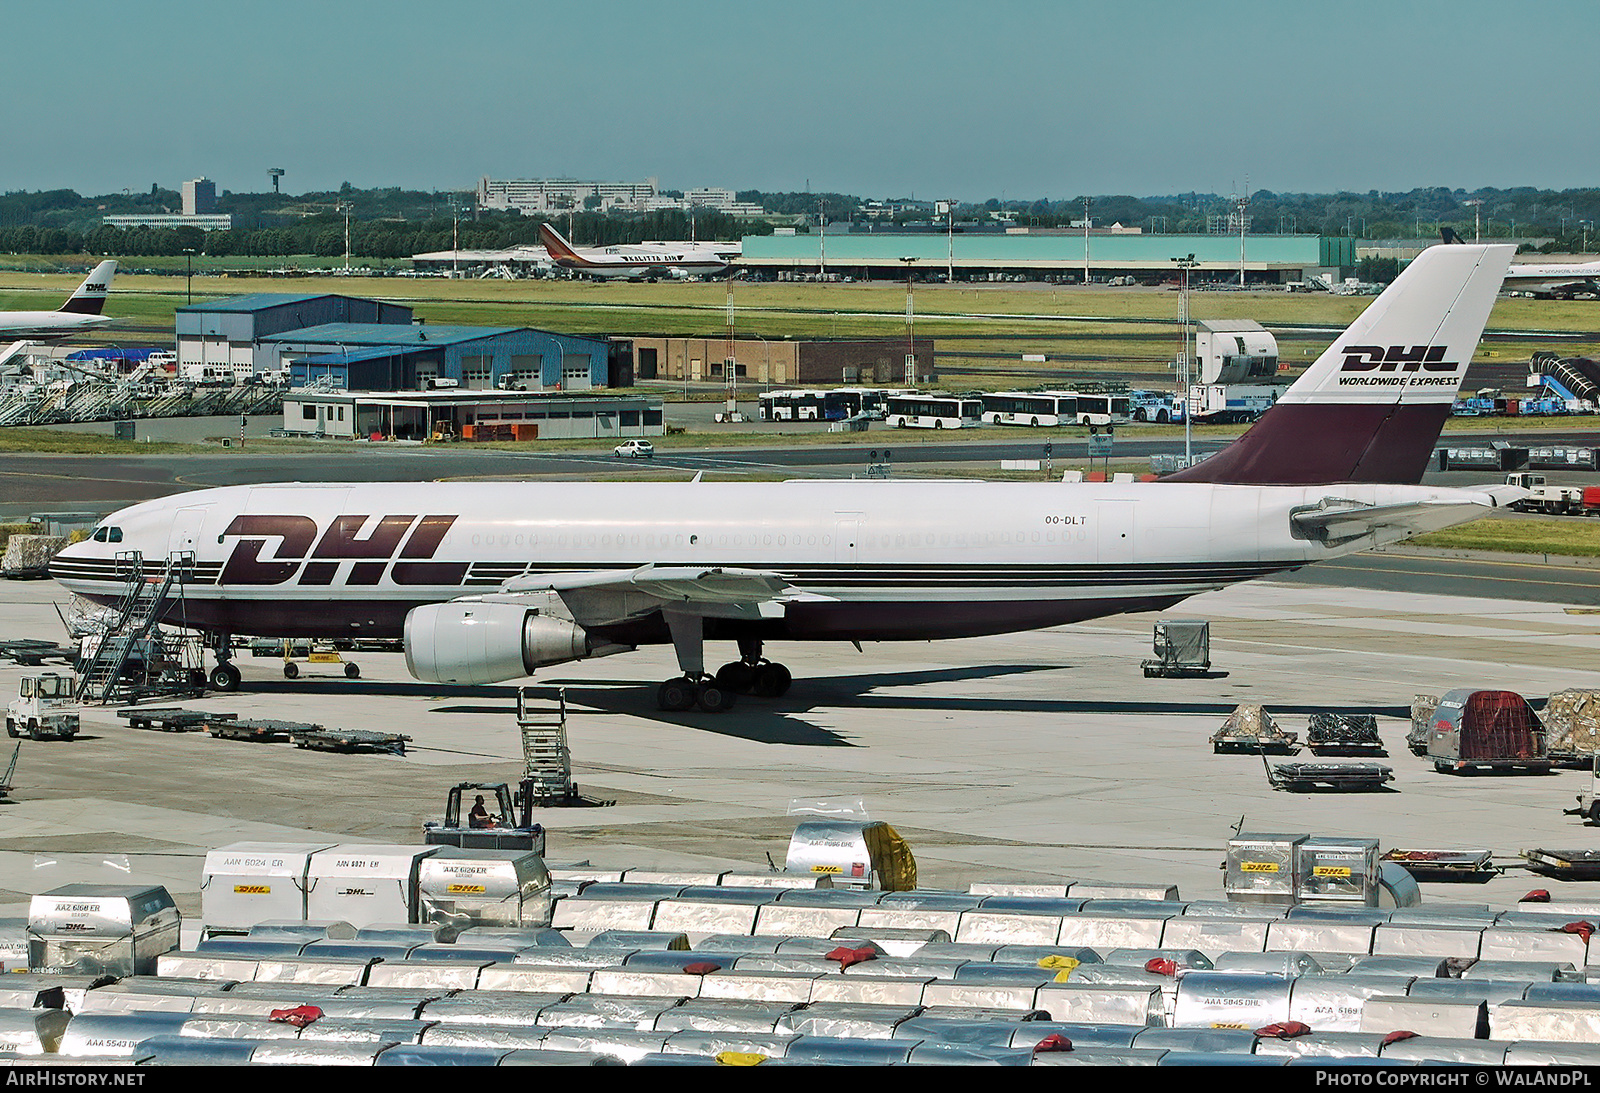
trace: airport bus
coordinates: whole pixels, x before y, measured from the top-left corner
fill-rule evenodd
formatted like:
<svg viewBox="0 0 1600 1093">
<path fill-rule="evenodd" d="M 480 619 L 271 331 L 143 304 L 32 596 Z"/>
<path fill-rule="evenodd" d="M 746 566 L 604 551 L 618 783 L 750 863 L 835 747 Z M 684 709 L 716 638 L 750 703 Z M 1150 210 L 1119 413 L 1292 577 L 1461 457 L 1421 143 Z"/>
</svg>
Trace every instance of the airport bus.
<svg viewBox="0 0 1600 1093">
<path fill-rule="evenodd" d="M 982 421 L 991 425 L 1014 425 L 1036 427 L 1052 427 L 1076 423 L 1077 396 L 1058 392 L 1008 392 L 985 393 L 981 396 L 983 408 Z"/>
<path fill-rule="evenodd" d="M 1080 425 L 1126 425 L 1131 421 L 1130 410 L 1130 399 L 1126 393 L 1114 394 L 1102 392 L 1082 392 L 1069 390 L 1052 393 L 1072 396 L 1075 400 L 1074 421 Z"/>
<path fill-rule="evenodd" d="M 914 393 L 892 395 L 887 399 L 885 425 L 902 428 L 928 428 L 937 429 L 975 427 L 982 424 L 983 403 L 978 396 L 954 396 Z"/>
<path fill-rule="evenodd" d="M 783 389 L 766 392 L 759 396 L 760 418 L 764 421 L 839 421 L 862 414 L 880 419 L 884 416 L 886 399 L 891 395 L 905 392 L 863 387 L 843 387 L 831 389 Z"/>
</svg>

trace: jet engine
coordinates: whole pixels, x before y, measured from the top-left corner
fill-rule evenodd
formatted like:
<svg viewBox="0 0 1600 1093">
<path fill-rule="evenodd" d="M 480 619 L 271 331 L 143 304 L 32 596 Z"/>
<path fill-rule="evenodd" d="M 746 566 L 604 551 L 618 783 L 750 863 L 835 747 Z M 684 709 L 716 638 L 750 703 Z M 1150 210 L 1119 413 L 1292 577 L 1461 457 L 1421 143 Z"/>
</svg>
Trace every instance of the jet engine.
<svg viewBox="0 0 1600 1093">
<path fill-rule="evenodd" d="M 596 653 L 585 630 L 570 620 L 544 614 L 522 602 L 486 601 L 454 601 L 417 607 L 408 612 L 403 629 L 407 668 L 416 679 L 437 683 L 476 684 L 506 681 L 532 675 L 537 667 L 582 659 Z M 620 651 L 614 646 L 607 646 L 604 652 Z"/>
</svg>

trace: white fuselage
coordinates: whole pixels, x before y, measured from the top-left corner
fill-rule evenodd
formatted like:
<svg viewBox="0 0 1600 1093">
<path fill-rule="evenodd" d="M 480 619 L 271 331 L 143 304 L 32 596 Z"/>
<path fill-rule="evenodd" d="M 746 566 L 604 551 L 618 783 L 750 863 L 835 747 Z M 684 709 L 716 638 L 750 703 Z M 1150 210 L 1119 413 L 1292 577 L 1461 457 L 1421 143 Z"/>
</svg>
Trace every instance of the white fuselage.
<svg viewBox="0 0 1600 1093">
<path fill-rule="evenodd" d="M 142 503 L 107 518 L 97 537 L 66 548 L 52 565 L 52 575 L 72 591 L 106 601 L 121 595 L 116 557 L 133 550 L 157 568 L 174 552 L 193 555 L 194 566 L 172 618 L 202 630 L 273 636 L 398 636 L 407 610 L 422 604 L 491 593 L 519 577 L 661 566 L 721 566 L 779 573 L 799 592 L 762 631 L 773 638 L 857 640 L 920 639 L 1018 631 L 1124 612 L 1162 608 L 1195 594 L 1403 538 L 1424 528 L 1380 532 L 1334 546 L 1294 535 L 1289 514 L 1329 498 L 1375 505 L 1466 497 L 1465 492 L 1412 486 L 1352 485 L 1297 487 L 1162 483 L 1097 484 L 887 481 L 797 481 L 781 483 L 439 483 L 239 486 L 205 490 Z M 636 629 L 612 637 L 635 645 L 665 636 Z"/>
<path fill-rule="evenodd" d="M 100 315 L 88 315 L 57 311 L 18 311 L 14 312 L 0 312 L 0 339 L 57 338 L 106 326 L 113 322 L 112 317 Z"/>
<path fill-rule="evenodd" d="M 1591 291 L 1600 283 L 1600 262 L 1513 265 L 1508 268 L 1503 287 L 1508 290 L 1541 293 L 1583 289 Z"/>
</svg>

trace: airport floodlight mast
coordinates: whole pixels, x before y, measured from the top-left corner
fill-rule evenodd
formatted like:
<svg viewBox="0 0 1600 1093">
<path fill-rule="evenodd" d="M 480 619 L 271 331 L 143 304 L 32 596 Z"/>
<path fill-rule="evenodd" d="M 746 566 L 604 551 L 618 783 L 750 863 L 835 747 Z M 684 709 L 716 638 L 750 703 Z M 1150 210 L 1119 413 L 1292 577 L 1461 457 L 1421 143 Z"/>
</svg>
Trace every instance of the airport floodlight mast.
<svg viewBox="0 0 1600 1093">
<path fill-rule="evenodd" d="M 192 305 L 192 259 L 196 252 L 195 248 L 187 247 L 182 249 L 186 257 L 186 306 Z"/>
<path fill-rule="evenodd" d="M 1481 237 L 1481 208 L 1484 203 L 1482 199 L 1470 199 L 1462 203 L 1474 207 L 1474 243 L 1480 242 Z"/>
<path fill-rule="evenodd" d="M 916 387 L 916 363 L 914 345 L 914 307 L 912 266 L 918 260 L 912 256 L 904 256 L 899 260 L 906 266 L 907 302 L 906 308 L 908 339 L 908 352 L 905 358 L 904 381 L 907 387 L 912 388 Z"/>
<path fill-rule="evenodd" d="M 336 209 L 343 214 L 345 223 L 345 241 L 344 268 L 347 275 L 350 270 L 350 257 L 351 253 L 350 234 L 350 217 L 353 206 L 348 202 L 341 202 Z"/>
<path fill-rule="evenodd" d="M 1084 210 L 1084 242 L 1085 246 L 1084 269 L 1084 283 L 1086 287 L 1090 282 L 1090 207 L 1091 199 L 1087 195 L 1082 199 Z"/>
<path fill-rule="evenodd" d="M 1246 212 L 1249 205 L 1248 176 L 1243 194 L 1235 199 L 1236 214 L 1238 222 L 1240 241 L 1240 287 L 1242 291 L 1246 286 L 1246 261 L 1245 257 L 1246 235 L 1249 222 Z"/>
<path fill-rule="evenodd" d="M 1190 352 L 1191 338 L 1191 325 L 1189 307 L 1190 273 L 1200 264 L 1191 252 L 1187 257 L 1172 259 L 1180 271 L 1179 312 L 1180 344 L 1176 361 L 1176 380 L 1183 393 L 1185 433 L 1185 467 L 1192 465 L 1191 394 L 1192 377 Z"/>
<path fill-rule="evenodd" d="M 272 185 L 273 193 L 277 195 L 280 191 L 280 179 L 285 174 L 285 170 L 281 168 L 269 168 L 268 172 Z"/>
</svg>

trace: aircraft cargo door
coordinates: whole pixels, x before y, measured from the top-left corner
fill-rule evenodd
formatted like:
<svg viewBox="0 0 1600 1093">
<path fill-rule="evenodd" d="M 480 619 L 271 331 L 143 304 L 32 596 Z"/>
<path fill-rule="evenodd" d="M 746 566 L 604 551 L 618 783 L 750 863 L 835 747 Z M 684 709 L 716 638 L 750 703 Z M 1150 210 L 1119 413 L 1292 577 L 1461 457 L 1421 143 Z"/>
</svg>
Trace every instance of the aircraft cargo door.
<svg viewBox="0 0 1600 1093">
<path fill-rule="evenodd" d="M 1136 561 L 1135 514 L 1135 502 L 1128 500 L 1103 500 L 1097 503 L 1096 512 L 1098 560 L 1102 565 L 1131 564 Z"/>
</svg>

